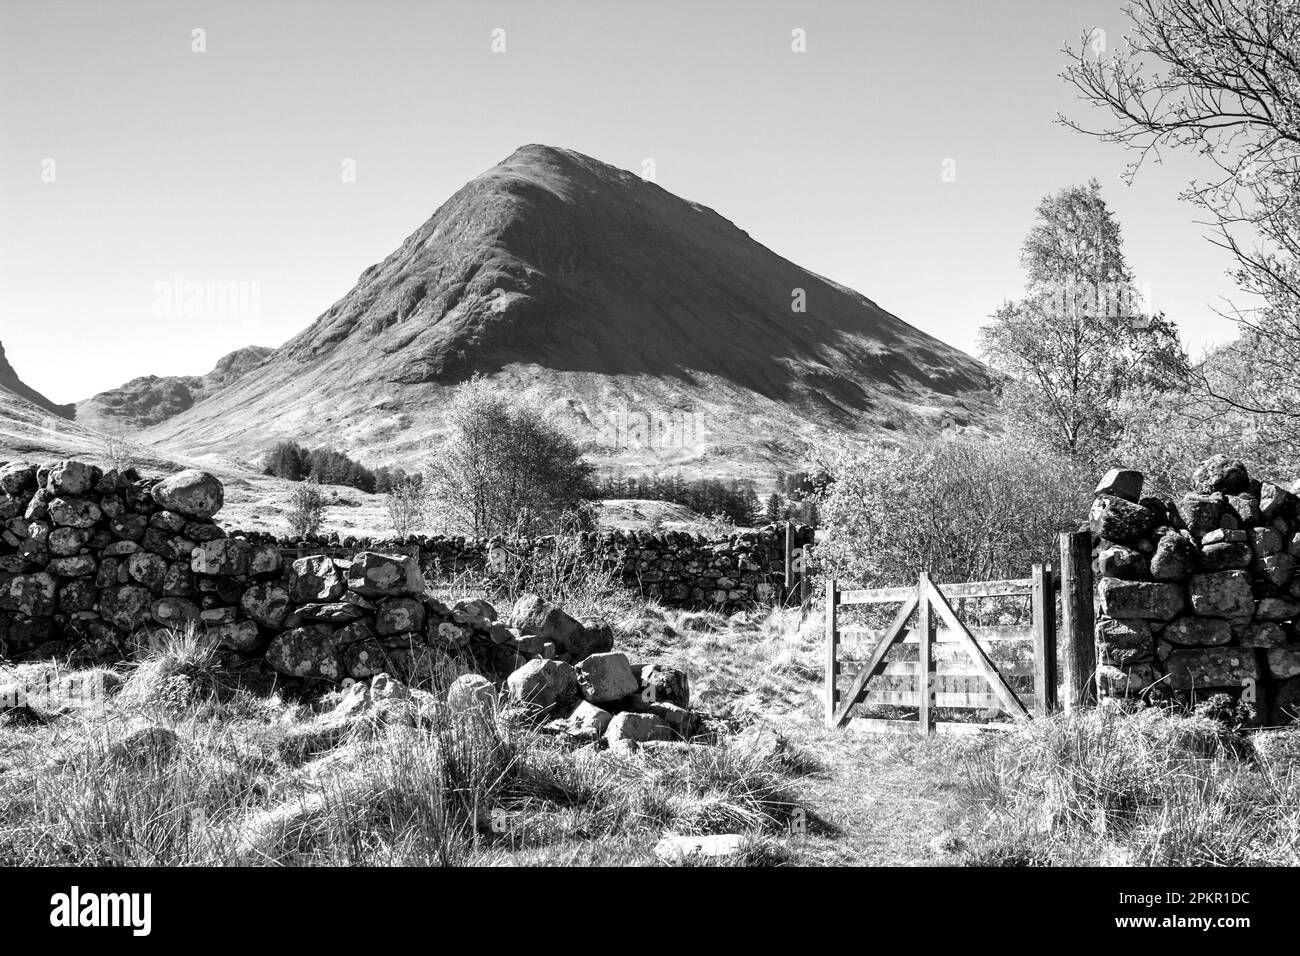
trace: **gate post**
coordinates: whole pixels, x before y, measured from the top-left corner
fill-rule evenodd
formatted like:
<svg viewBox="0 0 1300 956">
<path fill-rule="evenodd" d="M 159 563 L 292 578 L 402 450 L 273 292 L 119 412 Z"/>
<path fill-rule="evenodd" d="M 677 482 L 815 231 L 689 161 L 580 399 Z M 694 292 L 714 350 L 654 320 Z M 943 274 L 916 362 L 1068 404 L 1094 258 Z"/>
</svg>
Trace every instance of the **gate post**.
<svg viewBox="0 0 1300 956">
<path fill-rule="evenodd" d="M 1032 616 L 1034 639 L 1034 674 L 1035 694 L 1038 713 L 1043 717 L 1057 709 L 1057 677 L 1056 602 L 1052 571 L 1052 564 L 1034 564 L 1032 570 Z"/>
<path fill-rule="evenodd" d="M 1065 711 L 1089 704 L 1095 700 L 1093 682 L 1096 666 L 1094 624 L 1093 581 L 1090 531 L 1082 531 L 1060 535 L 1061 571 L 1062 624 L 1065 641 Z"/>
<path fill-rule="evenodd" d="M 836 579 L 828 578 L 826 584 L 825 636 L 825 722 L 827 727 L 833 729 L 837 703 L 836 681 L 838 674 L 838 648 L 837 615 L 838 589 Z"/>
<path fill-rule="evenodd" d="M 932 711 L 935 705 L 937 676 L 933 652 L 935 628 L 927 586 L 930 582 L 929 573 L 920 571 L 918 578 L 918 603 L 917 607 L 919 644 L 917 684 L 919 707 L 919 732 L 924 735 L 932 734 L 935 729 Z"/>
</svg>

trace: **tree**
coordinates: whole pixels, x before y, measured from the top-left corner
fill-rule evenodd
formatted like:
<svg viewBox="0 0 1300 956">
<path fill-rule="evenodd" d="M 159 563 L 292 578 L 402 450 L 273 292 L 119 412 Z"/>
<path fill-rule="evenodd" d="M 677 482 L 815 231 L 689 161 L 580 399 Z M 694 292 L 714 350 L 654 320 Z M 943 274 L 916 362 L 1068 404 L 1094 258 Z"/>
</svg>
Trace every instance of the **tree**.
<svg viewBox="0 0 1300 956">
<path fill-rule="evenodd" d="M 390 524 L 399 538 L 405 538 L 416 530 L 425 520 L 428 504 L 428 490 L 422 475 L 404 476 L 387 491 L 385 501 L 386 511 Z"/>
<path fill-rule="evenodd" d="M 781 497 L 777 494 L 773 493 L 767 499 L 765 508 L 764 519 L 767 523 L 775 523 L 781 520 L 782 512 Z"/>
<path fill-rule="evenodd" d="M 1264 303 L 1260 309 L 1232 310 L 1241 334 L 1210 363 L 1197 367 L 1194 382 L 1212 418 L 1231 410 L 1265 421 L 1264 428 L 1280 428 L 1291 445 L 1300 440 L 1300 382 L 1293 372 L 1300 364 L 1300 8 L 1294 0 L 1137 0 L 1126 9 L 1133 26 L 1125 47 L 1109 59 L 1094 55 L 1087 41 L 1062 74 L 1091 106 L 1111 115 L 1112 123 L 1093 129 L 1060 115 L 1064 125 L 1131 149 L 1130 182 L 1148 156 L 1158 159 L 1164 150 L 1177 150 L 1199 157 L 1212 178 L 1189 184 L 1182 197 L 1210 215 L 1211 240 L 1233 254 L 1237 284 Z"/>
<path fill-rule="evenodd" d="M 447 415 L 449 434 L 435 451 L 429 470 L 435 496 L 451 511 L 453 519 L 479 537 L 503 533 L 539 534 L 562 526 L 595 496 L 592 466 L 583 459 L 577 442 L 545 420 L 535 409 L 520 404 L 478 375 L 455 389 Z"/>
<path fill-rule="evenodd" d="M 297 538 L 318 533 L 322 524 L 325 507 L 325 500 L 317 483 L 310 479 L 300 484 L 296 485 L 291 493 L 289 511 L 285 514 L 292 533 Z"/>
<path fill-rule="evenodd" d="M 1112 447 L 1118 429 L 1117 406 L 1127 390 L 1162 386 L 1185 374 L 1185 359 L 1174 327 L 1163 317 L 1142 314 L 1137 291 L 1122 252 L 1119 226 L 1100 195 L 1100 185 L 1094 179 L 1085 186 L 1068 187 L 1044 198 L 1036 209 L 1036 220 L 1022 246 L 1021 261 L 1027 276 L 1024 299 L 1004 304 L 980 332 L 980 348 L 990 365 L 1005 375 L 1001 394 L 1011 427 L 1049 448 L 1085 460 L 1099 459 Z"/>
</svg>

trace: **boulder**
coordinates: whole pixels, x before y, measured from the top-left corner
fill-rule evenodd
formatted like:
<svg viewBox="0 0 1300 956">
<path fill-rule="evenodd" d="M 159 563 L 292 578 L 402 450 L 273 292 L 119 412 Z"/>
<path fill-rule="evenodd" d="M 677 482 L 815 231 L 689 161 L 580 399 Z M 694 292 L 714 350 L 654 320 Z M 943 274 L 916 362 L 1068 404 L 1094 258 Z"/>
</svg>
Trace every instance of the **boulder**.
<svg viewBox="0 0 1300 956">
<path fill-rule="evenodd" d="M 134 630 L 144 625 L 151 617 L 150 611 L 153 599 L 152 595 L 147 589 L 134 585 L 107 588 L 100 592 L 100 616 L 109 623 L 126 631 Z"/>
<path fill-rule="evenodd" d="M 240 606 L 246 616 L 258 624 L 271 629 L 277 629 L 281 627 L 289 610 L 291 600 L 288 591 L 278 585 L 270 583 L 254 584 L 245 591 L 240 599 Z"/>
<path fill-rule="evenodd" d="M 1204 546 L 1201 553 L 1198 570 L 1208 572 L 1247 569 L 1253 560 L 1253 553 L 1248 543 L 1219 543 Z"/>
<path fill-rule="evenodd" d="M 575 702 L 579 695 L 576 671 L 573 667 L 561 661 L 541 658 L 529 661 L 509 675 L 506 682 L 510 697 L 513 701 L 545 710 L 564 707 Z"/>
<path fill-rule="evenodd" d="M 101 519 L 102 513 L 98 505 L 88 499 L 72 497 L 65 498 L 55 497 L 48 503 L 49 518 L 55 525 L 76 528 L 91 528 Z"/>
<path fill-rule="evenodd" d="M 685 708 L 690 706 L 689 680 L 686 672 L 660 664 L 653 663 L 636 665 L 633 669 L 637 677 L 640 696 L 643 701 L 673 703 Z"/>
<path fill-rule="evenodd" d="M 1277 598 L 1264 598 L 1257 603 L 1254 616 L 1258 621 L 1279 622 L 1290 621 L 1300 618 L 1300 603 Z"/>
<path fill-rule="evenodd" d="M 1115 578 L 1103 578 L 1098 586 L 1102 614 L 1109 617 L 1123 619 L 1170 620 L 1184 608 L 1183 588 L 1171 583 L 1128 581 Z"/>
<path fill-rule="evenodd" d="M 519 598 L 511 612 L 510 623 L 524 633 L 538 636 L 545 642 L 554 643 L 559 651 L 574 654 L 570 647 L 571 642 L 579 652 L 586 651 L 590 643 L 584 640 L 583 625 L 560 608 L 534 594 L 524 594 Z M 573 656 L 587 656 L 580 653 Z"/>
<path fill-rule="evenodd" d="M 1120 620 L 1101 618 L 1095 623 L 1095 635 L 1099 662 L 1113 666 L 1122 666 L 1149 660 L 1154 656 L 1155 641 L 1148 622 L 1143 620 Z"/>
<path fill-rule="evenodd" d="M 1182 616 L 1169 623 L 1161 633 L 1161 638 L 1175 644 L 1186 646 L 1209 646 L 1227 644 L 1233 639 L 1233 629 L 1227 620 L 1205 617 Z"/>
<path fill-rule="evenodd" d="M 0 489 L 9 495 L 16 496 L 23 492 L 36 487 L 37 466 L 31 463 L 13 462 L 0 467 Z"/>
<path fill-rule="evenodd" d="M 94 466 L 75 460 L 64 460 L 51 466 L 46 482 L 46 489 L 56 496 L 80 496 L 90 491 L 101 477 L 99 469 Z"/>
<path fill-rule="evenodd" d="M 224 502 L 224 489 L 222 483 L 210 473 L 195 469 L 187 469 L 172 476 L 155 485 L 151 492 L 153 500 L 161 507 L 193 519 L 209 519 L 220 510 Z"/>
<path fill-rule="evenodd" d="M 252 621 L 245 620 L 218 625 L 209 629 L 210 636 L 217 641 L 220 647 L 241 653 L 250 653 L 256 650 L 261 642 L 261 636 L 257 624 Z"/>
<path fill-rule="evenodd" d="M 1177 502 L 1176 509 L 1179 517 L 1191 535 L 1199 541 L 1211 533 L 1220 529 L 1225 503 L 1223 495 L 1200 495 L 1188 494 Z"/>
<path fill-rule="evenodd" d="M 612 747 L 654 740 L 673 740 L 673 730 L 664 719 L 656 714 L 647 713 L 624 712 L 614 716 L 609 723 L 604 734 L 605 739 Z"/>
<path fill-rule="evenodd" d="M 380 604 L 375 623 L 375 631 L 382 636 L 388 636 L 406 632 L 423 630 L 426 618 L 424 605 L 418 600 L 408 597 L 398 597 L 385 600 Z"/>
<path fill-rule="evenodd" d="M 190 557 L 193 573 L 217 576 L 242 576 L 247 574 L 249 560 L 252 550 L 250 543 L 244 538 L 223 538 L 205 542 L 193 548 Z"/>
<path fill-rule="evenodd" d="M 138 551 L 131 554 L 126 562 L 127 571 L 131 579 L 152 591 L 161 592 L 168 568 L 167 562 L 161 557 L 151 552 L 143 551 Z"/>
<path fill-rule="evenodd" d="M 452 713 L 476 713 L 487 716 L 492 714 L 497 704 L 497 691 L 491 681 L 479 674 L 466 674 L 453 681 L 447 692 L 447 705 Z"/>
<path fill-rule="evenodd" d="M 1090 514 L 1090 526 L 1093 533 L 1102 539 L 1123 544 L 1133 544 L 1148 536 L 1157 523 L 1157 515 L 1141 505 L 1110 494 L 1100 494 L 1094 501 Z"/>
<path fill-rule="evenodd" d="M 151 607 L 151 613 L 154 620 L 162 626 L 174 628 L 182 628 L 188 625 L 196 623 L 200 620 L 200 609 L 195 603 L 184 598 L 177 598 L 167 597 L 154 602 Z"/>
<path fill-rule="evenodd" d="M 1300 677 L 1300 646 L 1294 645 L 1271 648 L 1266 653 L 1268 671 L 1275 679 L 1282 680 Z"/>
<path fill-rule="evenodd" d="M 43 617 L 54 612 L 57 585 L 53 576 L 46 572 L 38 572 L 31 574 L 18 574 L 7 580 L 0 575 L 0 610 L 15 611 L 29 617 Z"/>
<path fill-rule="evenodd" d="M 365 597 L 411 596 L 420 597 L 424 593 L 425 585 L 417 560 L 409 555 L 396 555 L 365 551 L 355 556 L 349 569 L 347 585 L 349 589 Z"/>
<path fill-rule="evenodd" d="M 1193 572 L 1196 561 L 1196 548 L 1190 539 L 1180 534 L 1173 533 L 1161 536 L 1150 560 L 1150 574 L 1156 581 L 1182 581 Z"/>
<path fill-rule="evenodd" d="M 1142 472 L 1136 470 L 1115 468 L 1108 471 L 1098 485 L 1095 491 L 1095 495 L 1110 495 L 1130 502 L 1137 503 L 1141 497 L 1144 480 Z"/>
<path fill-rule="evenodd" d="M 567 724 L 568 732 L 576 736 L 587 737 L 597 739 L 604 735 L 612 718 L 609 712 L 586 700 L 580 702 L 568 719 Z"/>
<path fill-rule="evenodd" d="M 576 668 L 578 685 L 584 699 L 594 703 L 608 703 L 637 692 L 639 684 L 625 655 L 617 652 L 591 654 L 580 662 Z"/>
<path fill-rule="evenodd" d="M 1281 516 L 1287 511 L 1294 508 L 1294 497 L 1288 490 L 1273 482 L 1266 481 L 1261 483 L 1260 496 L 1260 506 L 1264 519 L 1270 521 Z"/>
<path fill-rule="evenodd" d="M 1239 494 L 1249 491 L 1249 476 L 1245 465 L 1241 460 L 1222 455 L 1215 455 L 1202 463 L 1194 472 L 1191 483 L 1194 491 L 1203 494 L 1218 493 L 1231 494 Z"/>
<path fill-rule="evenodd" d="M 1130 579 L 1140 579 L 1148 576 L 1150 559 L 1142 553 L 1122 545 L 1113 545 L 1098 552 L 1098 571 L 1102 576 Z"/>
<path fill-rule="evenodd" d="M 341 598 L 347 589 L 343 576 L 330 558 L 324 555 L 302 557 L 294 561 L 291 567 L 287 583 L 291 599 L 296 603 L 327 603 L 336 601 Z"/>
<path fill-rule="evenodd" d="M 1208 617 L 1216 617 L 1231 620 L 1251 620 L 1255 607 L 1249 576 L 1244 571 L 1226 571 L 1216 573 L 1192 575 L 1189 587 L 1192 608 L 1195 614 Z"/>
<path fill-rule="evenodd" d="M 1227 646 L 1192 649 L 1173 650 L 1165 661 L 1170 687 L 1176 690 L 1198 690 L 1235 687 L 1240 687 L 1248 680 L 1259 680 L 1260 672 L 1254 649 Z"/>
<path fill-rule="evenodd" d="M 1269 622 L 1256 622 L 1234 626 L 1233 632 L 1237 643 L 1244 647 L 1265 648 L 1271 648 L 1280 647 L 1286 644 L 1286 634 L 1278 624 Z"/>
<path fill-rule="evenodd" d="M 265 659 L 268 664 L 280 673 L 294 677 L 339 680 L 344 676 L 333 629 L 326 625 L 317 624 L 285 631 L 274 638 L 267 649 Z"/>
</svg>

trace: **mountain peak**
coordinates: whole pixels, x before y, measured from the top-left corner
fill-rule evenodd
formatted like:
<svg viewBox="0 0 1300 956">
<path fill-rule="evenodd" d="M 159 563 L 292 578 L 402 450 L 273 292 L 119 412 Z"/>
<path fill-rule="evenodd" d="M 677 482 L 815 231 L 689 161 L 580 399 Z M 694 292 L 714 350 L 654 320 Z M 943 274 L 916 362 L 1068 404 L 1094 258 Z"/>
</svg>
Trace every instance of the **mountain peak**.
<svg viewBox="0 0 1300 956">
<path fill-rule="evenodd" d="M 3 343 L 0 343 L 0 389 L 6 390 L 23 399 L 60 417 L 71 419 L 75 416 L 74 405 L 58 405 L 24 383 L 7 359 Z"/>
</svg>

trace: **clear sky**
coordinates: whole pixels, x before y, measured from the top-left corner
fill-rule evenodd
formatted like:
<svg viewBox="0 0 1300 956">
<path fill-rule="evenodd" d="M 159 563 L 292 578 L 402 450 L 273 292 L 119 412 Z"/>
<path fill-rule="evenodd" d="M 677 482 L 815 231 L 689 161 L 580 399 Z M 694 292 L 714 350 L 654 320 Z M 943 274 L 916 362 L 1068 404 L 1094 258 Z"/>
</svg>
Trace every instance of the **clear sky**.
<svg viewBox="0 0 1300 956">
<path fill-rule="evenodd" d="M 6 0 L 0 7 L 0 338 L 23 379 L 58 402 L 78 400 L 142 374 L 202 374 L 224 353 L 247 344 L 280 345 L 348 291 L 364 268 L 386 256 L 462 184 L 527 142 L 569 147 L 635 172 L 651 157 L 660 186 L 718 211 L 782 256 L 859 291 L 911 323 L 970 352 L 987 314 L 1022 288 L 1019 248 L 1041 195 L 1096 176 L 1122 225 L 1129 263 L 1193 348 L 1229 337 L 1232 326 L 1212 311 L 1234 293 L 1227 256 L 1207 242 L 1195 210 L 1176 197 L 1197 169 L 1183 161 L 1146 169 L 1131 188 L 1118 181 L 1125 153 L 1052 123 L 1056 110 L 1084 110 L 1059 74 L 1062 43 L 1098 27 L 1113 47 L 1127 28 L 1119 0 L 486 0 Z M 186 283 L 243 283 L 248 299 L 236 314 L 192 315 L 160 305 L 159 287 Z M 806 53 L 791 50 L 795 29 L 806 31 Z M 492 51 L 496 29 L 504 30 L 505 52 Z M 194 52 L 194 29 L 202 29 L 205 52 Z"/>
</svg>

